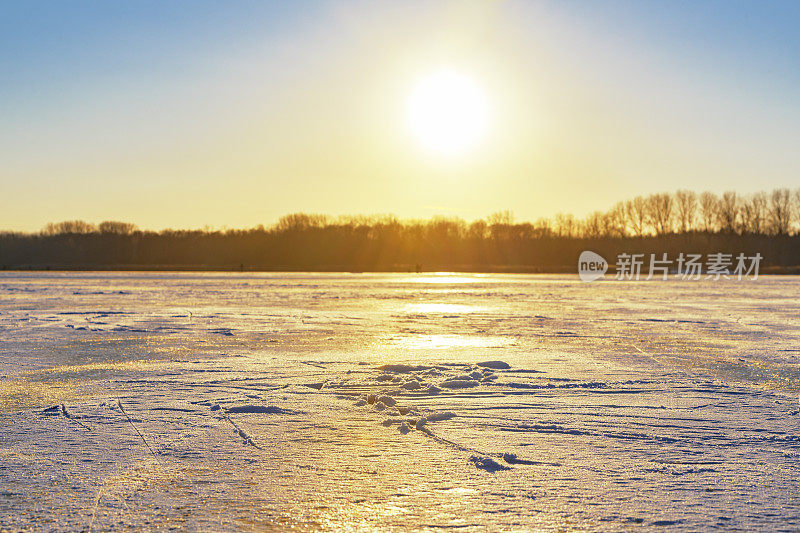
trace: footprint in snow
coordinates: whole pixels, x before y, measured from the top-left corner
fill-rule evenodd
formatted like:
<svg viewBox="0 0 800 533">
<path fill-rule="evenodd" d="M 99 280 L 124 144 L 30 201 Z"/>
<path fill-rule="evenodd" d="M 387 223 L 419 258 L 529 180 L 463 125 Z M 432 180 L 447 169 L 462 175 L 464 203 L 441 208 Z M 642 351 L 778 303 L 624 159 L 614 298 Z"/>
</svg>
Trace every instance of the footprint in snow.
<svg viewBox="0 0 800 533">
<path fill-rule="evenodd" d="M 470 461 L 479 469 L 484 470 L 491 473 L 499 471 L 508 470 L 512 469 L 510 467 L 502 465 L 490 457 L 486 457 L 474 455 L 470 457 Z"/>
</svg>

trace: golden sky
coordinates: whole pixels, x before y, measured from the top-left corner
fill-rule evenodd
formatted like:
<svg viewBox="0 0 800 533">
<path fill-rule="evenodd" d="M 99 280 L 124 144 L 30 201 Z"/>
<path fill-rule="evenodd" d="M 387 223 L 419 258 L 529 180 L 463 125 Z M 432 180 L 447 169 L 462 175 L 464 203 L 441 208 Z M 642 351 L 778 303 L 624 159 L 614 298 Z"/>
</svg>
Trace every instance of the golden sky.
<svg viewBox="0 0 800 533">
<path fill-rule="evenodd" d="M 48 222 L 69 219 L 132 221 L 143 228 L 247 227 L 272 223 L 285 213 L 300 211 L 331 214 L 394 214 L 404 218 L 442 214 L 474 219 L 505 208 L 528 220 L 568 211 L 580 216 L 635 195 L 681 188 L 750 191 L 799 183 L 800 109 L 796 65 L 798 40 L 791 28 L 798 11 L 789 2 L 751 13 L 740 6 L 720 14 L 725 5 L 643 4 L 620 2 L 325 2 L 290 5 L 203 2 L 99 7 L 78 3 L 70 7 L 20 5 L 10 10 L 0 51 L 7 75 L 0 90 L 1 229 L 36 230 Z M 485 99 L 485 124 L 469 146 L 446 154 L 429 149 L 409 122 L 409 100 L 422 81 L 443 72 L 454 72 Z M 457 85 L 445 103 L 463 96 Z M 469 128 L 471 116 L 455 113 Z"/>
</svg>

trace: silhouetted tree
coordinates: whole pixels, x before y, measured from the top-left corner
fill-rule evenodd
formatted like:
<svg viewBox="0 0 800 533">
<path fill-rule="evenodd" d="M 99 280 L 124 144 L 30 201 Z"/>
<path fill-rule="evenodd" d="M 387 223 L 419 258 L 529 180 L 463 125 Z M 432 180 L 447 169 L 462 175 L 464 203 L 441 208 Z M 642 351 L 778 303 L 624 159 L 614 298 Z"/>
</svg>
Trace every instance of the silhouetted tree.
<svg viewBox="0 0 800 533">
<path fill-rule="evenodd" d="M 641 196 L 638 196 L 628 201 L 625 204 L 626 217 L 629 225 L 632 231 L 635 236 L 643 236 L 645 231 L 645 226 L 647 222 L 647 202 L 645 198 Z"/>
<path fill-rule="evenodd" d="M 754 234 L 758 235 L 763 233 L 765 229 L 765 221 L 767 206 L 767 198 L 764 192 L 755 193 L 744 199 L 741 203 L 741 212 L 740 216 L 742 231 L 744 233 Z"/>
<path fill-rule="evenodd" d="M 678 228 L 681 233 L 685 233 L 695 228 L 695 220 L 697 212 L 697 195 L 695 192 L 686 190 L 678 190 L 675 194 L 675 212 L 678 224 Z"/>
<path fill-rule="evenodd" d="M 97 226 L 97 230 L 101 233 L 106 234 L 129 235 L 138 230 L 135 224 L 115 221 L 104 221 Z"/>
<path fill-rule="evenodd" d="M 48 223 L 42 231 L 42 233 L 46 235 L 69 234 L 85 234 L 94 232 L 96 228 L 93 224 L 80 220 L 72 220 L 55 223 Z"/>
<path fill-rule="evenodd" d="M 571 238 L 577 235 L 577 224 L 574 215 L 560 213 L 556 215 L 554 223 L 554 231 L 559 237 Z"/>
<path fill-rule="evenodd" d="M 770 234 L 781 235 L 787 234 L 790 226 L 791 216 L 791 194 L 789 189 L 781 188 L 771 192 L 768 210 L 768 226 Z"/>
<path fill-rule="evenodd" d="M 726 191 L 719 200 L 717 209 L 718 223 L 720 230 L 726 233 L 734 233 L 738 231 L 739 215 L 739 200 L 737 194 L 732 191 Z"/>
<path fill-rule="evenodd" d="M 719 200 L 717 196 L 710 192 L 707 191 L 702 193 L 699 198 L 700 216 L 703 231 L 707 232 L 711 232 L 715 230 L 717 226 L 716 223 L 718 219 L 719 204 Z"/>
<path fill-rule="evenodd" d="M 672 231 L 672 217 L 673 201 L 671 196 L 665 192 L 660 194 L 653 194 L 646 199 L 646 219 L 656 235 L 664 235 Z"/>
<path fill-rule="evenodd" d="M 623 202 L 619 202 L 610 210 L 604 215 L 604 235 L 612 237 L 623 237 L 627 235 L 628 219 L 627 221 L 625 206 Z"/>
</svg>

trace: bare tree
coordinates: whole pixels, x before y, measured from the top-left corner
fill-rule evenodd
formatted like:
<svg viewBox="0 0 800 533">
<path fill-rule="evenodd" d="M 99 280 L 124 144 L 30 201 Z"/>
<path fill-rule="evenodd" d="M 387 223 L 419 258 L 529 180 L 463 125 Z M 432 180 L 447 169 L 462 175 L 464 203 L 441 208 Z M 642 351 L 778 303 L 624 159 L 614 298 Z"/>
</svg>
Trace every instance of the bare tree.
<svg viewBox="0 0 800 533">
<path fill-rule="evenodd" d="M 504 210 L 493 213 L 487 218 L 488 224 L 491 226 L 499 225 L 504 226 L 508 226 L 514 224 L 514 216 L 512 211 L 508 210 Z"/>
<path fill-rule="evenodd" d="M 42 231 L 42 233 L 46 235 L 69 234 L 86 234 L 95 232 L 97 228 L 94 224 L 89 223 L 82 220 L 73 220 L 56 223 L 48 223 Z"/>
<path fill-rule="evenodd" d="M 501 240 L 507 240 L 511 239 L 514 232 L 513 226 L 514 222 L 514 216 L 512 211 L 508 210 L 495 212 L 487 217 L 490 233 L 493 239 L 500 241 Z"/>
<path fill-rule="evenodd" d="M 465 222 L 458 217 L 452 218 L 441 216 L 435 216 L 430 219 L 426 225 L 426 229 L 427 233 L 430 238 L 442 240 L 457 239 L 463 237 L 466 233 L 467 227 Z"/>
<path fill-rule="evenodd" d="M 739 200 L 737 194 L 733 191 L 726 191 L 722 196 L 719 201 L 717 214 L 720 230 L 726 233 L 733 233 L 738 231 L 739 213 Z"/>
<path fill-rule="evenodd" d="M 740 207 L 741 228 L 744 233 L 759 234 L 763 233 L 765 228 L 765 218 L 767 206 L 767 198 L 765 192 L 759 192 L 751 195 L 743 200 Z"/>
<path fill-rule="evenodd" d="M 792 214 L 793 212 L 792 221 L 793 219 L 792 225 L 796 235 L 800 230 L 800 189 L 796 189 L 792 196 Z"/>
<path fill-rule="evenodd" d="M 644 234 L 647 214 L 647 208 L 646 201 L 642 196 L 638 196 L 630 200 L 625 203 L 625 211 L 627 220 L 633 234 L 640 237 Z"/>
<path fill-rule="evenodd" d="M 132 234 L 138 229 L 136 225 L 131 223 L 115 221 L 104 221 L 99 224 L 97 228 L 99 232 L 105 234 L 128 235 Z"/>
<path fill-rule="evenodd" d="M 675 194 L 675 214 L 677 219 L 678 227 L 681 233 L 685 233 L 693 229 L 697 212 L 697 206 L 698 202 L 696 193 L 688 190 L 678 190 Z"/>
<path fill-rule="evenodd" d="M 566 214 L 560 213 L 556 215 L 554 224 L 555 232 L 558 236 L 570 238 L 575 237 L 577 226 L 574 216 L 571 214 Z"/>
<path fill-rule="evenodd" d="M 553 232 L 551 221 L 545 218 L 538 218 L 533 224 L 533 234 L 539 238 L 548 237 L 552 236 Z"/>
<path fill-rule="evenodd" d="M 596 238 L 602 236 L 604 228 L 603 215 L 600 211 L 595 211 L 586 217 L 582 223 L 582 236 L 586 238 Z"/>
<path fill-rule="evenodd" d="M 623 202 L 619 202 L 610 210 L 604 215 L 604 231 L 606 235 L 614 237 L 625 237 L 627 234 L 627 221 L 625 205 Z"/>
<path fill-rule="evenodd" d="M 661 193 L 652 195 L 647 198 L 647 220 L 654 232 L 658 235 L 663 235 L 672 231 L 672 219 L 673 201 L 671 196 L 666 193 Z"/>
<path fill-rule="evenodd" d="M 717 196 L 710 192 L 707 191 L 702 193 L 699 198 L 699 203 L 700 211 L 699 213 L 703 231 L 708 232 L 715 231 L 716 227 L 717 215 L 719 207 L 719 200 Z"/>
<path fill-rule="evenodd" d="M 472 239 L 484 239 L 489 236 L 488 230 L 488 226 L 485 220 L 481 219 L 472 222 L 469 226 L 467 232 L 468 237 Z"/>
<path fill-rule="evenodd" d="M 328 223 L 328 217 L 324 215 L 299 213 L 291 213 L 280 218 L 275 227 L 279 231 L 306 230 L 312 228 L 319 228 Z"/>
<path fill-rule="evenodd" d="M 791 221 L 791 194 L 788 188 L 774 189 L 771 194 L 768 209 L 768 229 L 770 233 L 778 235 L 783 235 L 788 233 Z"/>
</svg>

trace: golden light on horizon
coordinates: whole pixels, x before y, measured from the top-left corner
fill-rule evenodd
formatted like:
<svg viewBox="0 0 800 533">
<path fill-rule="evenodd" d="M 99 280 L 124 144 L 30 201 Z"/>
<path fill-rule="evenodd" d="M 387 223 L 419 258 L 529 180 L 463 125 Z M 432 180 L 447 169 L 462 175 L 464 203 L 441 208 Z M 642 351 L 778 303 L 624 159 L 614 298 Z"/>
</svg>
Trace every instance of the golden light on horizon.
<svg viewBox="0 0 800 533">
<path fill-rule="evenodd" d="M 453 70 L 441 70 L 428 75 L 417 82 L 407 101 L 407 119 L 410 130 L 416 140 L 426 149 L 447 156 L 459 155 L 476 146 L 486 135 L 489 123 L 489 104 L 486 94 L 475 80 L 460 72 Z"/>
</svg>

